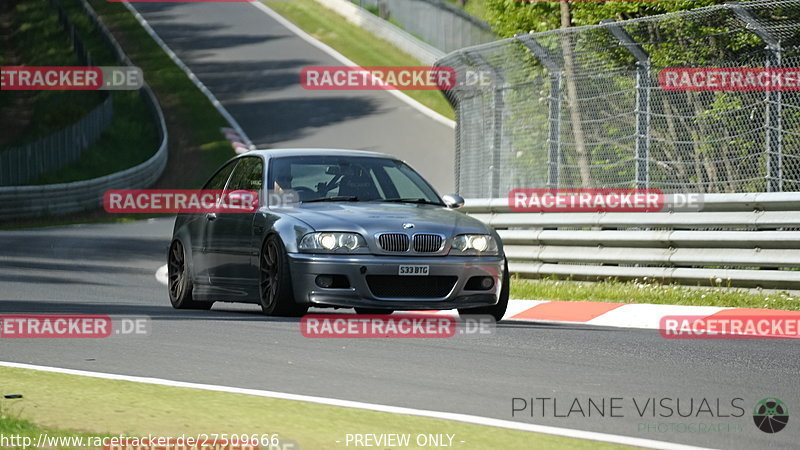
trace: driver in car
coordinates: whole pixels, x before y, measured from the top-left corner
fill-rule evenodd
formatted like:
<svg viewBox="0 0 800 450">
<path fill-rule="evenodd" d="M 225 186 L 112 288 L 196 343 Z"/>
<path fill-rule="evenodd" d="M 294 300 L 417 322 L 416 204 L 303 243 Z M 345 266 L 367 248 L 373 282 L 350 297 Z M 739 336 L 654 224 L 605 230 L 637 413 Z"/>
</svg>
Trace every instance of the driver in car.
<svg viewBox="0 0 800 450">
<path fill-rule="evenodd" d="M 284 173 L 280 173 L 276 174 L 274 178 L 273 189 L 276 194 L 284 194 L 286 190 L 291 189 L 292 176 Z"/>
</svg>

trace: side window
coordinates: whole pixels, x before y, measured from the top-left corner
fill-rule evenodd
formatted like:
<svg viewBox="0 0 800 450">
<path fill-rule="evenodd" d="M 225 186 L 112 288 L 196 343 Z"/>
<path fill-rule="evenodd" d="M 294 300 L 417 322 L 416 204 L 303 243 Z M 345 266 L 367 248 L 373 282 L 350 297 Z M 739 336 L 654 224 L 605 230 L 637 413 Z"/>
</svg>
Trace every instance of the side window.
<svg viewBox="0 0 800 450">
<path fill-rule="evenodd" d="M 203 189 L 210 190 L 221 190 L 225 188 L 225 184 L 229 177 L 237 161 L 232 161 L 221 169 L 204 185 Z"/>
<path fill-rule="evenodd" d="M 263 185 L 263 165 L 262 160 L 258 157 L 246 157 L 239 160 L 239 163 L 236 167 L 227 188 L 229 190 L 253 190 L 260 192 Z"/>
</svg>

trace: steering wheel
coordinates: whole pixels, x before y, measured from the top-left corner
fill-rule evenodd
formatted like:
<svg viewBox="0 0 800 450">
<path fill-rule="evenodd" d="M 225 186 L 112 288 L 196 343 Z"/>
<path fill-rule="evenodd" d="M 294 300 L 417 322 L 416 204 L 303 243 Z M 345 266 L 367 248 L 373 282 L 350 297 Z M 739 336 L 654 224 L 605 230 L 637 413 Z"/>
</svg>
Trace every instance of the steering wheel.
<svg viewBox="0 0 800 450">
<path fill-rule="evenodd" d="M 304 186 L 300 186 L 292 188 L 297 192 L 299 197 L 301 201 L 311 198 L 315 198 L 313 197 L 319 194 L 312 189 Z"/>
</svg>

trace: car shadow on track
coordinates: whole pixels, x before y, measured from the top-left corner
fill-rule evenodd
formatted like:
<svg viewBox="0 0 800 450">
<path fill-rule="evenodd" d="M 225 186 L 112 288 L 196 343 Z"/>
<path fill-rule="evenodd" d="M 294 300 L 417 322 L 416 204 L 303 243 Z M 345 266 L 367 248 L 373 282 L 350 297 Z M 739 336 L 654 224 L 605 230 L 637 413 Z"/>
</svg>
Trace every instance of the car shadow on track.
<svg viewBox="0 0 800 450">
<path fill-rule="evenodd" d="M 68 314 L 126 316 L 146 316 L 153 320 L 213 320 L 246 321 L 297 322 L 299 318 L 269 317 L 262 315 L 258 309 L 242 310 L 205 311 L 201 310 L 175 310 L 168 303 L 164 306 L 156 305 L 142 305 L 121 303 L 117 304 L 80 302 L 39 300 L 0 300 L 0 314 Z"/>
<path fill-rule="evenodd" d="M 0 314 L 100 314 L 116 316 L 146 316 L 153 320 L 208 320 L 278 322 L 299 322 L 301 318 L 275 317 L 263 315 L 257 305 L 218 302 L 212 310 L 175 310 L 168 303 L 164 305 L 141 305 L 129 303 L 93 303 L 72 301 L 28 300 L 0 300 Z M 519 330 L 526 329 L 535 330 L 568 331 L 621 332 L 625 329 L 614 327 L 608 327 L 580 324 L 543 322 L 527 322 L 502 320 L 497 323 L 497 330 Z M 343 309 L 339 310 L 313 309 L 309 314 L 329 314 L 355 316 L 352 310 Z"/>
<path fill-rule="evenodd" d="M 581 331 L 604 332 L 630 332 L 630 329 L 623 328 L 583 324 L 581 323 L 559 323 L 540 321 L 515 321 L 503 320 L 497 323 L 497 328 L 510 330 L 519 329 L 537 329 L 553 331 Z"/>
</svg>

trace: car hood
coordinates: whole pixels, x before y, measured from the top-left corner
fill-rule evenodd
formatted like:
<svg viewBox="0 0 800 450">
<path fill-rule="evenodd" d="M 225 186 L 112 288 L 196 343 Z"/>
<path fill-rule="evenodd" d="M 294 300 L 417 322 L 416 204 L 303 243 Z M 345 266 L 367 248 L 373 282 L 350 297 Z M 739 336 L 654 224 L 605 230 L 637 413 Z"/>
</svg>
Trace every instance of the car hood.
<svg viewBox="0 0 800 450">
<path fill-rule="evenodd" d="M 307 203 L 285 212 L 307 224 L 318 231 L 344 231 L 357 232 L 367 236 L 373 236 L 377 233 L 384 232 L 431 233 L 439 233 L 449 236 L 466 233 L 491 233 L 488 227 L 476 219 L 442 206 L 403 203 L 349 202 L 336 202 L 334 203 Z M 408 224 L 413 224 L 413 228 L 403 228 Z"/>
</svg>

